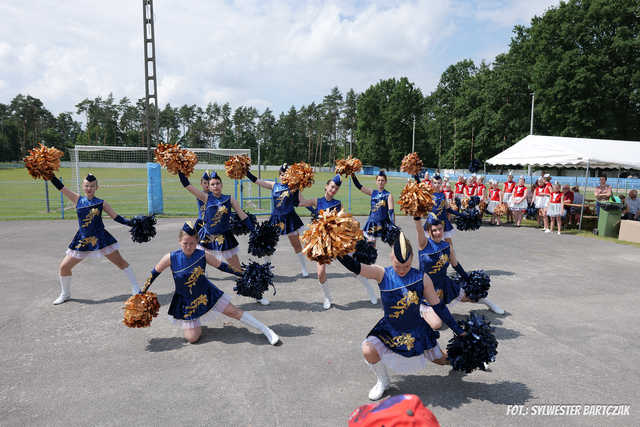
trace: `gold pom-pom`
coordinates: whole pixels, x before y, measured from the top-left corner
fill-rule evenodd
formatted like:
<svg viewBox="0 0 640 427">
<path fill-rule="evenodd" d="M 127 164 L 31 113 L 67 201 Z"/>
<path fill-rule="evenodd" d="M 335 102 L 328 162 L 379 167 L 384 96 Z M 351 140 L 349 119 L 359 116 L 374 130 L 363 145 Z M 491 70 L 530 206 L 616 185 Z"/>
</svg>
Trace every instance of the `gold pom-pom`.
<svg viewBox="0 0 640 427">
<path fill-rule="evenodd" d="M 478 210 L 482 213 L 484 213 L 487 207 L 487 202 L 483 200 L 483 201 L 480 202 L 478 206 Z"/>
<path fill-rule="evenodd" d="M 303 251 L 308 258 L 322 264 L 328 264 L 337 257 L 345 255 L 354 252 L 358 241 L 364 238 L 359 222 L 350 214 L 343 211 L 337 212 L 335 209 L 321 210 L 318 217 L 303 234 L 302 239 L 305 245 Z"/>
<path fill-rule="evenodd" d="M 494 207 L 494 214 L 497 216 L 502 216 L 507 214 L 508 208 L 507 204 L 505 203 L 501 203 Z"/>
<path fill-rule="evenodd" d="M 410 216 L 414 216 L 425 217 L 430 212 L 434 205 L 433 197 L 424 183 L 417 183 L 412 180 L 405 185 L 398 201 L 403 212 Z"/>
<path fill-rule="evenodd" d="M 282 182 L 288 186 L 292 191 L 301 190 L 312 186 L 314 182 L 314 173 L 310 165 L 304 162 L 300 162 L 294 164 L 289 167 L 282 178 Z"/>
<path fill-rule="evenodd" d="M 423 167 L 423 163 L 416 152 L 412 152 L 404 156 L 403 161 L 402 159 L 400 170 L 409 174 L 413 176 L 419 174 Z"/>
<path fill-rule="evenodd" d="M 338 174 L 348 176 L 353 174 L 361 170 L 362 166 L 362 162 L 357 158 L 351 157 L 353 156 L 349 156 L 344 159 L 340 159 L 336 161 L 335 173 Z"/>
<path fill-rule="evenodd" d="M 233 156 L 226 161 L 225 162 L 225 171 L 228 177 L 234 179 L 241 179 L 245 176 L 249 169 L 251 164 L 251 160 L 248 156 L 243 154 L 244 155 L 237 155 Z"/>
<path fill-rule="evenodd" d="M 187 176 L 189 176 L 193 171 L 195 166 L 198 162 L 198 159 L 195 153 L 187 149 L 182 148 L 177 144 L 159 144 L 155 151 L 156 161 L 162 166 L 166 167 L 169 172 L 173 174 L 180 172 Z"/>
<path fill-rule="evenodd" d="M 29 150 L 29 154 L 24 159 L 24 163 L 30 175 L 35 179 L 41 178 L 48 180 L 54 176 L 54 172 L 60 169 L 60 160 L 64 155 L 62 151 L 53 147 L 47 147 L 41 143 L 40 146 Z"/>
<path fill-rule="evenodd" d="M 470 198 L 468 197 L 466 197 L 461 200 L 461 207 L 463 211 L 469 207 Z"/>
<path fill-rule="evenodd" d="M 454 200 L 450 202 L 450 206 L 451 210 L 455 211 L 457 212 L 458 210 L 458 206 L 456 202 L 455 204 L 455 200 Z"/>
<path fill-rule="evenodd" d="M 147 292 L 134 295 L 128 298 L 124 307 L 124 317 L 123 322 L 127 327 L 134 328 L 149 327 L 151 324 L 152 318 L 157 316 L 159 311 L 160 305 L 154 292 Z"/>
</svg>

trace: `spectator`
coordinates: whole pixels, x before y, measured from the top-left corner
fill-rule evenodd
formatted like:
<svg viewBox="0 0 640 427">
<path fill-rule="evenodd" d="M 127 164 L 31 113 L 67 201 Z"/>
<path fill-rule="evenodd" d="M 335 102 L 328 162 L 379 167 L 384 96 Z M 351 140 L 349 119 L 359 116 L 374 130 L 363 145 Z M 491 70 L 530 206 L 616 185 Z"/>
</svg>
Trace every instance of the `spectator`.
<svg viewBox="0 0 640 427">
<path fill-rule="evenodd" d="M 596 216 L 599 216 L 600 208 L 600 202 L 606 202 L 612 195 L 612 187 L 607 184 L 607 176 L 600 176 L 600 186 L 596 187 L 594 193 L 596 200 Z"/>
<path fill-rule="evenodd" d="M 577 205 L 582 205 L 584 201 L 584 197 L 580 192 L 578 185 L 571 188 L 573 195 L 573 203 Z M 570 221 L 572 220 L 573 224 L 578 224 L 580 220 L 581 207 L 572 207 L 569 209 Z M 587 207 L 585 207 L 585 213 L 587 213 Z"/>
<path fill-rule="evenodd" d="M 625 202 L 622 219 L 640 220 L 640 200 L 637 196 L 637 190 L 633 189 L 629 191 L 628 196 L 625 200 Z"/>
<path fill-rule="evenodd" d="M 562 216 L 567 218 L 567 225 L 571 225 L 571 217 L 569 214 L 571 207 L 566 204 L 574 204 L 574 194 L 571 190 L 569 185 L 565 183 L 562 188 L 564 207 L 564 212 Z"/>
</svg>

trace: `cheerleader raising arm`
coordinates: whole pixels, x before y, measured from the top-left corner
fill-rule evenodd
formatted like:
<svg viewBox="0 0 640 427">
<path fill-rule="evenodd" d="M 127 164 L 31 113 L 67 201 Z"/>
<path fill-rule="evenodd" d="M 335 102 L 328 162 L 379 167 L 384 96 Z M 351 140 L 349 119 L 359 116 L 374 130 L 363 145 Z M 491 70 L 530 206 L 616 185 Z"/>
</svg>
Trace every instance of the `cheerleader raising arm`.
<svg viewBox="0 0 640 427">
<path fill-rule="evenodd" d="M 305 199 L 302 195 L 302 191 L 298 191 L 299 197 L 299 207 L 316 208 L 317 206 L 317 199 Z"/>
<path fill-rule="evenodd" d="M 184 188 L 194 195 L 195 197 L 203 202 L 207 203 L 208 194 L 205 192 L 196 188 L 191 184 L 186 176 L 180 172 L 178 172 L 179 179 Z"/>
<path fill-rule="evenodd" d="M 370 265 L 362 264 L 349 255 L 345 255 L 337 258 L 340 263 L 347 269 L 357 275 L 363 276 L 364 278 L 376 280 L 379 284 L 383 280 L 385 271 L 383 267 L 375 264 Z"/>
<path fill-rule="evenodd" d="M 425 233 L 423 227 L 422 222 L 420 217 L 414 217 L 415 227 L 416 225 L 416 230 L 418 238 L 418 242 L 419 250 L 423 250 L 427 245 L 428 241 Z"/>
<path fill-rule="evenodd" d="M 50 180 L 52 184 L 55 187 L 75 205 L 76 205 L 80 197 L 80 195 L 72 191 L 65 187 L 63 183 L 54 175 Z M 85 185 L 83 181 L 83 190 Z M 95 189 L 93 192 L 95 193 Z"/>
<path fill-rule="evenodd" d="M 249 171 L 247 171 L 246 174 L 247 178 L 252 182 L 258 185 L 259 186 L 269 190 L 273 189 L 275 183 L 271 181 L 266 181 L 258 178 Z"/>
<path fill-rule="evenodd" d="M 367 187 L 362 185 L 357 178 L 355 174 L 352 174 L 351 177 L 356 188 L 365 194 L 371 197 L 373 190 Z"/>
</svg>

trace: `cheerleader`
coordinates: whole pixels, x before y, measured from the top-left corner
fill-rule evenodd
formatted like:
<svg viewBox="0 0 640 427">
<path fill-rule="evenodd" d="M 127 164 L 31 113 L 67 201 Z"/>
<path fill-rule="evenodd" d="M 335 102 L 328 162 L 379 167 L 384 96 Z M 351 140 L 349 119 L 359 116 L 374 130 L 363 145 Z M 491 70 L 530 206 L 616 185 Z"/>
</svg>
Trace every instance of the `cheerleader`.
<svg viewBox="0 0 640 427">
<path fill-rule="evenodd" d="M 199 243 L 198 248 L 222 260 L 226 260 L 235 271 L 241 271 L 241 265 L 237 254 L 239 250 L 237 240 L 231 231 L 229 221 L 232 208 L 236 211 L 242 222 L 251 230 L 256 229 L 247 215 L 240 207 L 237 201 L 231 196 L 222 194 L 223 182 L 216 172 L 212 171 L 209 177 L 209 192 L 200 191 L 192 185 L 184 174 L 179 173 L 179 178 L 184 188 L 205 204 L 202 228 L 199 233 Z M 264 305 L 270 304 L 268 299 L 264 298 L 258 301 Z"/>
<path fill-rule="evenodd" d="M 316 213 L 329 209 L 340 211 L 342 207 L 340 200 L 334 199 L 335 195 L 340 188 L 341 184 L 341 179 L 339 174 L 326 182 L 325 189 L 325 196 L 315 199 L 304 199 L 300 191 L 299 205 L 302 207 L 315 208 Z M 317 263 L 317 276 L 324 295 L 323 308 L 327 311 L 331 306 L 332 300 L 329 288 L 326 282 L 326 264 Z M 366 290 L 372 304 L 377 304 L 377 297 L 374 290 L 365 278 L 359 278 Z"/>
<path fill-rule="evenodd" d="M 443 183 L 443 192 L 445 196 L 445 198 L 449 204 L 453 203 L 454 198 L 454 194 L 451 188 L 451 184 L 447 183 Z"/>
<path fill-rule="evenodd" d="M 456 199 L 460 199 L 464 198 L 464 191 L 466 184 L 465 180 L 463 175 L 458 175 L 458 180 L 455 184 L 454 198 Z"/>
<path fill-rule="evenodd" d="M 443 240 L 444 228 L 442 221 L 430 213 L 426 220 L 426 224 L 429 234 L 428 238 L 422 233 L 418 233 L 420 271 L 430 278 L 440 300 L 447 305 L 458 302 L 471 302 L 465 294 L 465 290 L 460 287 L 460 283 L 447 276 L 447 269 L 450 263 L 463 280 L 468 280 L 468 275 L 457 260 L 454 250 L 447 241 Z M 439 329 L 442 325 L 441 319 L 430 306 L 424 313 L 425 320 L 435 329 Z M 486 298 L 477 301 L 485 305 L 496 314 L 504 314 L 504 310 Z M 417 231 L 421 231 L 421 218 L 414 218 Z"/>
<path fill-rule="evenodd" d="M 449 204 L 442 189 L 440 177 L 439 175 L 435 175 L 433 181 L 433 198 L 434 204 L 431 212 L 443 222 L 444 226 L 444 238 L 452 247 L 452 236 L 454 235 L 455 231 L 448 217 L 448 212 L 450 208 Z M 425 223 L 424 230 L 424 237 L 428 235 L 427 225 Z"/>
<path fill-rule="evenodd" d="M 554 223 L 554 219 L 557 224 L 558 229 L 557 234 L 561 236 L 562 226 L 562 217 L 564 213 L 564 194 L 561 190 L 560 184 L 556 181 L 553 186 L 548 207 L 546 212 L 548 217 L 550 218 L 550 229 L 544 232 L 553 233 Z"/>
<path fill-rule="evenodd" d="M 401 232 L 393 247 L 391 254 L 391 266 L 385 268 L 378 265 L 362 265 L 349 256 L 337 258 L 345 267 L 354 273 L 377 281 L 380 291 L 384 315 L 368 334 L 361 347 L 364 359 L 376 376 L 377 382 L 369 392 L 368 399 L 379 400 L 390 385 L 387 367 L 398 373 L 411 373 L 425 368 L 428 361 L 441 365 L 449 364 L 446 351 L 441 349 L 437 342 L 440 333 L 433 330 L 421 316 L 421 312 L 427 309 L 423 302 L 427 301 L 430 306 L 457 335 L 464 333 L 447 308 L 444 302 L 439 299 L 430 278 L 411 266 L 413 259 L 413 251 L 410 243 Z"/>
<path fill-rule="evenodd" d="M 247 173 L 248 179 L 261 187 L 271 190 L 272 204 L 272 210 L 269 222 L 280 227 L 280 235 L 287 235 L 301 266 L 301 273 L 303 277 L 308 277 L 305 260 L 299 236 L 300 232 L 304 226 L 295 209 L 299 202 L 299 192 L 290 190 L 288 185 L 276 182 L 266 181 L 258 178 L 249 171 Z M 281 181 L 288 168 L 287 162 L 279 168 L 279 177 Z"/>
<path fill-rule="evenodd" d="M 194 343 L 199 340 L 202 332 L 201 325 L 212 320 L 221 313 L 227 316 L 238 320 L 247 326 L 255 328 L 264 334 L 270 344 L 275 345 L 279 340 L 278 335 L 272 330 L 247 313 L 236 307 L 230 302 L 231 298 L 207 279 L 205 275 L 205 269 L 207 264 L 226 272 L 233 274 L 238 274 L 227 264 L 217 257 L 198 248 L 196 236 L 198 231 L 197 227 L 187 221 L 180 231 L 178 238 L 180 249 L 164 255 L 152 270 L 147 283 L 151 284 L 167 267 L 171 268 L 175 286 L 175 291 L 168 310 L 169 317 L 174 324 L 181 326 L 186 340 L 190 343 Z"/>
<path fill-rule="evenodd" d="M 495 180 L 490 180 L 489 185 L 490 185 L 489 194 L 489 201 L 487 207 L 487 211 L 492 214 L 491 224 L 495 224 L 499 226 L 501 225 L 500 219 L 501 218 L 494 213 L 495 208 L 501 203 L 501 192 Z"/>
<path fill-rule="evenodd" d="M 376 240 L 389 225 L 395 224 L 394 203 L 392 194 L 385 189 L 387 178 L 385 171 L 381 170 L 376 178 L 376 183 L 377 189 L 373 190 L 361 184 L 355 175 L 352 175 L 353 182 L 357 189 L 371 197 L 370 202 L 370 214 L 363 228 L 364 233 L 369 242 L 375 247 Z"/>
<path fill-rule="evenodd" d="M 512 211 L 515 218 L 515 223 L 516 227 L 520 227 L 521 223 L 524 213 L 527 209 L 528 205 L 529 193 L 530 193 L 525 184 L 525 176 L 520 176 L 518 180 L 518 185 L 514 187 L 512 196 L 510 198 L 510 210 Z"/>
<path fill-rule="evenodd" d="M 124 272 L 131 285 L 131 294 L 137 294 L 140 290 L 133 271 L 130 266 L 119 253 L 119 245 L 116 240 L 105 228 L 102 219 L 102 211 L 106 212 L 114 221 L 124 225 L 131 226 L 131 221 L 117 214 L 107 202 L 94 196 L 98 188 L 98 180 L 93 174 L 88 174 L 81 185 L 85 195 L 81 196 L 65 187 L 57 177 L 53 176 L 50 181 L 65 196 L 74 204 L 78 218 L 79 228 L 68 248 L 65 256 L 59 265 L 59 281 L 61 288 L 61 292 L 58 298 L 53 301 L 54 305 L 62 304 L 71 298 L 70 290 L 71 286 L 72 269 L 85 258 L 104 256 Z"/>
<path fill-rule="evenodd" d="M 207 169 L 203 174 L 200 181 L 200 184 L 203 192 L 208 193 L 209 191 L 209 187 L 210 173 Z M 201 200 L 197 198 L 196 199 L 198 207 L 198 217 L 197 215 L 198 220 L 204 220 L 204 214 L 206 206 L 206 203 Z"/>
<path fill-rule="evenodd" d="M 502 202 L 506 204 L 509 208 L 507 211 L 507 221 L 514 222 L 514 217 L 512 212 L 510 208 L 511 204 L 510 202 L 513 194 L 513 190 L 516 184 L 513 180 L 513 175 L 512 171 L 509 171 L 506 182 L 504 183 L 502 193 Z"/>
<path fill-rule="evenodd" d="M 479 198 L 479 202 L 486 201 L 487 191 L 487 189 L 484 183 L 484 176 L 480 175 L 478 178 L 477 186 L 475 194 Z"/>
<path fill-rule="evenodd" d="M 546 193 L 546 189 L 544 180 L 541 176 L 537 182 L 537 186 L 535 190 L 534 197 L 534 204 L 538 211 L 538 224 L 540 225 L 541 217 L 543 222 L 545 233 L 549 228 L 548 223 L 548 219 L 546 215 L 546 209 L 549 199 Z"/>
</svg>

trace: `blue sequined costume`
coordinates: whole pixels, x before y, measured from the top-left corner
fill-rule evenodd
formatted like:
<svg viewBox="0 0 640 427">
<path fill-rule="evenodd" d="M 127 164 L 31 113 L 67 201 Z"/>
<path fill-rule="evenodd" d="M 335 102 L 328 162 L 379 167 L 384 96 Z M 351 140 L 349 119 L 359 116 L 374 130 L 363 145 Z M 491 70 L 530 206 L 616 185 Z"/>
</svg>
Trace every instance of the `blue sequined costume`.
<svg viewBox="0 0 640 427">
<path fill-rule="evenodd" d="M 371 196 L 371 204 L 369 217 L 362 230 L 370 237 L 379 237 L 382 235 L 382 231 L 391 223 L 389 216 L 388 197 L 390 193 L 384 189 L 383 191 L 373 190 Z"/>
<path fill-rule="evenodd" d="M 73 256 L 87 254 L 95 251 L 99 251 L 112 245 L 116 245 L 112 249 L 117 249 L 117 240 L 105 229 L 102 217 L 103 205 L 104 201 L 95 197 L 90 200 L 85 196 L 81 196 L 76 205 L 76 211 L 78 219 L 79 228 L 71 243 L 69 244 L 67 253 Z"/>
<path fill-rule="evenodd" d="M 449 243 L 444 240 L 438 243 L 429 238 L 426 247 L 419 251 L 419 255 L 420 271 L 428 275 L 431 280 L 440 300 L 447 304 L 459 297 L 461 293 L 460 284 L 447 275 L 447 270 L 449 265 L 450 249 Z"/>
<path fill-rule="evenodd" d="M 317 199 L 317 210 L 318 212 L 322 210 L 333 209 L 340 211 L 342 208 L 341 201 L 336 199 L 328 200 L 327 200 L 324 196 Z"/>
<path fill-rule="evenodd" d="M 406 357 L 422 356 L 427 351 L 435 347 L 439 336 L 439 332 L 433 331 L 426 321 L 420 315 L 420 305 L 423 298 L 423 286 L 422 273 L 413 267 L 405 276 L 400 277 L 391 266 L 386 268 L 383 279 L 379 285 L 384 312 L 384 316 L 367 335 L 377 337 L 387 348 L 400 355 Z"/>
<path fill-rule="evenodd" d="M 198 210 L 198 215 L 197 219 L 199 220 L 203 220 L 204 218 L 205 209 L 206 203 L 199 199 L 195 199 L 197 200 Z"/>
<path fill-rule="evenodd" d="M 232 250 L 238 247 L 238 242 L 231 231 L 229 221 L 232 207 L 229 195 L 222 194 L 219 198 L 215 197 L 211 191 L 208 196 L 204 213 L 203 226 L 199 234 L 200 242 L 200 246 L 205 249 L 221 253 Z"/>
<path fill-rule="evenodd" d="M 298 191 L 291 191 L 287 185 L 275 182 L 271 194 L 273 208 L 269 222 L 280 227 L 280 234 L 283 235 L 297 232 L 303 225 L 302 221 L 295 211 L 295 207 L 299 204 L 299 195 Z"/>
<path fill-rule="evenodd" d="M 433 194 L 433 198 L 434 204 L 431 212 L 436 215 L 439 220 L 444 224 L 444 231 L 445 233 L 453 231 L 453 226 L 449 220 L 446 209 L 446 195 L 442 192 L 437 192 Z M 425 232 L 428 236 L 428 225 L 426 221 L 423 227 Z"/>
<path fill-rule="evenodd" d="M 205 252 L 197 248 L 188 258 L 181 249 L 170 253 L 171 268 L 175 285 L 175 292 L 172 298 L 168 311 L 169 316 L 173 319 L 175 323 L 180 323 L 184 327 L 199 327 L 200 320 L 204 321 L 219 313 L 223 312 L 231 299 L 207 279 L 205 274 L 206 262 Z"/>
</svg>

